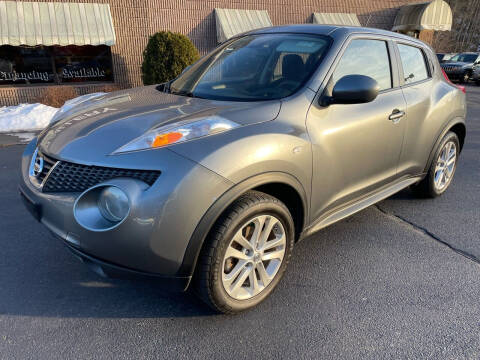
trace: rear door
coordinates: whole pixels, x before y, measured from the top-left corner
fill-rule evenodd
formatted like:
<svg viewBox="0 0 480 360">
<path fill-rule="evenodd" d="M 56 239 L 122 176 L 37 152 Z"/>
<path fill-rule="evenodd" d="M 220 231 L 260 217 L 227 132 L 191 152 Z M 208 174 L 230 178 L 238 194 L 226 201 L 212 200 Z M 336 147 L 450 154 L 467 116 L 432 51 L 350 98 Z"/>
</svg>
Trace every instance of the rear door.
<svg viewBox="0 0 480 360">
<path fill-rule="evenodd" d="M 395 179 L 399 157 L 401 152 L 405 127 L 403 116 L 406 106 L 399 84 L 396 58 L 393 45 L 388 38 L 379 36 L 366 37 L 359 36 L 350 38 L 327 76 L 328 82 L 325 92 L 330 92 L 336 82 L 345 75 L 357 74 L 370 76 L 378 82 L 381 90 L 377 98 L 373 102 L 362 104 L 336 104 L 323 107 L 316 102 L 311 107 L 307 116 L 307 127 L 313 146 L 312 212 L 312 221 L 327 212 L 363 196 Z"/>
<path fill-rule="evenodd" d="M 427 119 L 432 117 L 432 103 L 435 103 L 435 98 L 440 97 L 442 89 L 435 88 L 435 81 L 432 76 L 433 62 L 428 56 L 424 48 L 414 43 L 404 42 L 395 42 L 398 57 L 398 61 L 400 65 L 400 80 L 402 89 L 406 102 L 406 112 L 405 121 L 406 125 L 405 142 L 398 168 L 399 175 L 415 175 L 423 172 L 429 155 L 433 145 L 436 140 Z M 446 114 L 436 114 L 437 120 L 442 121 L 442 117 Z"/>
</svg>

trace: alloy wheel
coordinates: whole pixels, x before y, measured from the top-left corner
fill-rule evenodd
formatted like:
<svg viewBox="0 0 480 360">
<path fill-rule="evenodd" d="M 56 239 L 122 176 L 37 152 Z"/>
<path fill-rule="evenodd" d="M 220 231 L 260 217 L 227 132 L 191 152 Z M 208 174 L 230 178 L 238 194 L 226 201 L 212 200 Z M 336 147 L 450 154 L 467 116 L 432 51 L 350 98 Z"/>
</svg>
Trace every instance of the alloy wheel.
<svg viewBox="0 0 480 360">
<path fill-rule="evenodd" d="M 438 191 L 442 191 L 447 187 L 451 180 L 453 176 L 455 169 L 457 154 L 456 144 L 452 141 L 448 141 L 443 147 L 437 160 L 437 163 L 435 169 L 434 180 L 435 186 Z"/>
<path fill-rule="evenodd" d="M 286 235 L 284 227 L 279 219 L 272 215 L 259 215 L 248 221 L 243 224 L 233 237 L 226 250 L 222 267 L 222 283 L 225 290 L 229 296 L 237 300 L 246 300 L 257 295 L 264 290 L 275 277 L 281 266 L 284 258 L 286 246 Z"/>
</svg>

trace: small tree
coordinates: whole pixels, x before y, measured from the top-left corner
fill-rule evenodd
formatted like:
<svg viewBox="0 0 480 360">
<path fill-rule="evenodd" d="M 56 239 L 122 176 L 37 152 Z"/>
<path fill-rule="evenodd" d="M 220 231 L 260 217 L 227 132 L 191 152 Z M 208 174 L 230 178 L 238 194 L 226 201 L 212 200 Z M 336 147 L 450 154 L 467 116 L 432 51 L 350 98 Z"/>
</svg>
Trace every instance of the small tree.
<svg viewBox="0 0 480 360">
<path fill-rule="evenodd" d="M 169 32 L 158 32 L 150 37 L 146 48 L 143 53 L 142 75 L 144 84 L 149 85 L 165 82 L 175 78 L 189 65 L 196 61 L 199 57 L 198 51 L 186 35 Z"/>
</svg>

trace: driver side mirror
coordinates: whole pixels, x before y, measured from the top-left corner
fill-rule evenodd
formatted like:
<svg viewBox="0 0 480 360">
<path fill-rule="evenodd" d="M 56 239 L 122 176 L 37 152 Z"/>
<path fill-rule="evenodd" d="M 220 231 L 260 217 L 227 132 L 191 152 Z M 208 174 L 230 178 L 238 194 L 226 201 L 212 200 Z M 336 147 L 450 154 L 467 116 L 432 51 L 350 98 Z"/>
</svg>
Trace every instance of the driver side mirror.
<svg viewBox="0 0 480 360">
<path fill-rule="evenodd" d="M 322 106 L 327 106 L 333 104 L 354 104 L 367 103 L 373 101 L 377 96 L 379 92 L 379 86 L 376 80 L 368 76 L 360 75 L 346 75 L 337 81 L 332 90 L 332 96 L 322 100 Z"/>
</svg>

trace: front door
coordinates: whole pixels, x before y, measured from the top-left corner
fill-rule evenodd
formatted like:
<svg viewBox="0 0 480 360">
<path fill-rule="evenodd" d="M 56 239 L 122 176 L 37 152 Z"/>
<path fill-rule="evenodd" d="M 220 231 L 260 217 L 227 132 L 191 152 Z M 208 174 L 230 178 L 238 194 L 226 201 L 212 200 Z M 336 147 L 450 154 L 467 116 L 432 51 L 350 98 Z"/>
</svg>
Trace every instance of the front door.
<svg viewBox="0 0 480 360">
<path fill-rule="evenodd" d="M 378 97 L 370 103 L 349 105 L 341 104 L 322 106 L 315 102 L 311 107 L 307 117 L 307 129 L 312 142 L 313 154 L 312 204 L 311 212 L 313 221 L 320 216 L 357 199 L 382 186 L 387 184 L 395 179 L 406 124 L 402 119 L 406 106 L 402 91 L 397 85 L 396 64 L 393 53 L 393 45 L 383 38 L 353 38 L 344 48 L 345 50 L 335 65 L 326 90 L 331 89 L 338 80 L 346 75 L 356 74 L 370 76 L 378 82 L 380 89 Z"/>
</svg>

